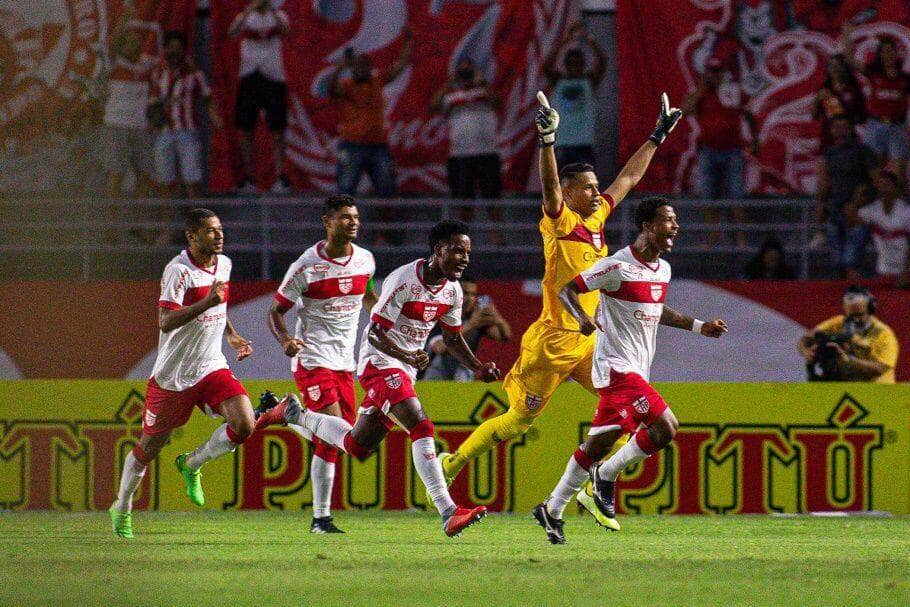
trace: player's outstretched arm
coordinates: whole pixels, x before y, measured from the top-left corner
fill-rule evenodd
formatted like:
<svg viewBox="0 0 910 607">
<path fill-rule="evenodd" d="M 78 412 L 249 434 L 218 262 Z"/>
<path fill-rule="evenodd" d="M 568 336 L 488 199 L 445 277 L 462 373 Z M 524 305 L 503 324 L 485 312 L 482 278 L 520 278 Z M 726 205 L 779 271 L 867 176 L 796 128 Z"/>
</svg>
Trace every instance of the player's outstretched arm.
<svg viewBox="0 0 910 607">
<path fill-rule="evenodd" d="M 557 163 L 554 150 L 555 136 L 559 121 L 559 114 L 550 107 L 548 100 L 542 91 L 538 91 L 537 98 L 541 105 L 537 113 L 535 120 L 537 128 L 540 149 L 539 156 L 539 173 L 542 189 L 544 211 L 551 216 L 556 216 L 562 208 L 562 195 L 559 180 Z"/>
<path fill-rule="evenodd" d="M 400 348 L 390 340 L 384 327 L 375 322 L 371 324 L 368 335 L 369 343 L 380 351 L 389 356 L 415 367 L 420 370 L 425 369 L 429 364 L 429 356 L 426 351 L 422 350 L 408 351 Z"/>
<path fill-rule="evenodd" d="M 655 128 L 648 140 L 634 153 L 608 188 L 605 193 L 609 195 L 616 205 L 625 198 L 628 194 L 642 179 L 658 147 L 675 127 L 682 115 L 682 111 L 677 108 L 671 108 L 666 93 L 662 93 L 660 108 Z"/>
<path fill-rule="evenodd" d="M 243 337 L 238 333 L 229 319 L 226 319 L 226 324 L 224 334 L 229 346 L 237 352 L 237 360 L 240 361 L 250 356 L 253 352 L 252 342 Z"/>
<path fill-rule="evenodd" d="M 499 379 L 500 373 L 494 362 L 483 363 L 478 360 L 464 339 L 463 334 L 459 331 L 453 331 L 443 328 L 442 333 L 444 343 L 448 352 L 462 364 L 476 372 L 481 372 L 481 379 L 485 382 L 491 382 Z"/>
<path fill-rule="evenodd" d="M 720 319 L 715 319 L 710 321 L 704 322 L 678 312 L 665 305 L 661 314 L 660 324 L 672 327 L 695 332 L 708 337 L 718 338 L 728 331 L 728 327 L 724 321 Z"/>
<path fill-rule="evenodd" d="M 578 296 L 580 291 L 577 283 L 573 280 L 566 284 L 559 292 L 559 298 L 562 304 L 571 315 L 575 318 L 579 325 L 580 332 L 585 335 L 589 335 L 593 333 L 595 329 L 604 330 L 597 324 L 596 320 L 591 318 L 583 309 Z"/>
<path fill-rule="evenodd" d="M 158 326 L 162 332 L 167 333 L 185 325 L 192 321 L 206 310 L 224 302 L 227 294 L 226 282 L 215 280 L 212 285 L 207 296 L 191 305 L 175 309 L 159 308 L 158 319 Z"/>
<path fill-rule="evenodd" d="M 300 340 L 295 338 L 289 334 L 285 323 L 284 316 L 290 308 L 286 308 L 279 301 L 273 301 L 268 312 L 268 325 L 271 332 L 281 346 L 286 356 L 293 357 L 297 355 L 303 348 L 305 344 Z"/>
</svg>

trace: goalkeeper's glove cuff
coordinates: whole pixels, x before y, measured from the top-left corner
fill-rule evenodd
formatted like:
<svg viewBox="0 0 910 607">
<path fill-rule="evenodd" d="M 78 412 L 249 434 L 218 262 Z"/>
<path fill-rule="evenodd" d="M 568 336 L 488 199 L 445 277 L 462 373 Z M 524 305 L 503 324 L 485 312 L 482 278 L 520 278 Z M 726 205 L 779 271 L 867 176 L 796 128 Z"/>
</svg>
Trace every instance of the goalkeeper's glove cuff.
<svg viewBox="0 0 910 607">
<path fill-rule="evenodd" d="M 555 145 L 555 133 L 549 133 L 547 134 L 538 134 L 538 142 L 540 147 L 547 147 Z"/>
</svg>

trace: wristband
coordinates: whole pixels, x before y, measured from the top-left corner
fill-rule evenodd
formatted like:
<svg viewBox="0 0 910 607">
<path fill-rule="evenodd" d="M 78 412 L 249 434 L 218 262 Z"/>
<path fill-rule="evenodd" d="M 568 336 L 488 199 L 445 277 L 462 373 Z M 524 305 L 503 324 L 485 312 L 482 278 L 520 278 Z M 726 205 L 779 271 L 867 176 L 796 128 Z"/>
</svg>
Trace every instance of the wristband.
<svg viewBox="0 0 910 607">
<path fill-rule="evenodd" d="M 704 324 L 704 322 L 700 320 L 696 319 L 693 319 L 693 324 L 691 330 L 693 332 L 699 334 L 701 334 L 701 329 Z"/>
</svg>

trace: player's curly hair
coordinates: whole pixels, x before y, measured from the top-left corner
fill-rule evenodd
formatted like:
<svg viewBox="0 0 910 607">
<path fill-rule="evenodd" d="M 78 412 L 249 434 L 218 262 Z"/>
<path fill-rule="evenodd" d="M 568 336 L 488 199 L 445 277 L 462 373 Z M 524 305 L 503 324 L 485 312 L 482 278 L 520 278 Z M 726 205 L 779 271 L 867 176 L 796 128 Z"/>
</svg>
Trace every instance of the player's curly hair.
<svg viewBox="0 0 910 607">
<path fill-rule="evenodd" d="M 192 232 L 202 227 L 205 220 L 210 218 L 217 217 L 217 214 L 212 210 L 200 207 L 191 209 L 185 213 L 184 224 L 186 230 Z"/>
<path fill-rule="evenodd" d="M 662 206 L 667 206 L 671 204 L 666 198 L 660 197 L 649 197 L 642 200 L 635 209 L 633 217 L 636 225 L 639 231 L 643 231 L 643 224 L 652 222 L 655 218 L 657 209 Z"/>
<path fill-rule="evenodd" d="M 572 163 L 563 166 L 559 171 L 559 180 L 561 184 L 581 173 L 594 171 L 594 167 L 590 164 L 586 163 Z"/>
<path fill-rule="evenodd" d="M 324 215 L 330 215 L 344 207 L 356 206 L 356 201 L 352 196 L 341 194 L 337 194 L 328 197 L 323 204 L 322 213 Z"/>
<path fill-rule="evenodd" d="M 449 241 L 452 236 L 459 235 L 470 236 L 469 226 L 464 222 L 448 219 L 437 223 L 431 230 L 428 242 L 431 252 L 435 250 L 435 246 L 439 243 Z"/>
</svg>

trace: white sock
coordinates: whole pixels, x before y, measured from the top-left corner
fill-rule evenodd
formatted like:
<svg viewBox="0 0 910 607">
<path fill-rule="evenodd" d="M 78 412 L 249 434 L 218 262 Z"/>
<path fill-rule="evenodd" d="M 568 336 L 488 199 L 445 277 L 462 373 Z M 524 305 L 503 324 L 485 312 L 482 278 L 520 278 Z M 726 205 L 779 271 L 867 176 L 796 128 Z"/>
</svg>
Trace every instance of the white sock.
<svg viewBox="0 0 910 607">
<path fill-rule="evenodd" d="M 237 445 L 228 438 L 227 431 L 228 425 L 225 423 L 215 430 L 209 440 L 190 453 L 186 460 L 186 465 L 193 470 L 198 470 L 205 463 L 235 450 Z"/>
<path fill-rule="evenodd" d="M 133 497 L 140 484 L 147 470 L 147 466 L 140 464 L 134 456 L 131 451 L 125 459 L 119 485 L 117 498 L 112 507 L 117 511 L 122 513 L 132 511 L 132 505 Z"/>
<path fill-rule="evenodd" d="M 335 463 L 329 462 L 314 454 L 312 458 L 311 467 L 311 475 L 313 490 L 313 516 L 316 518 L 323 518 L 331 515 L 331 497 L 335 473 Z"/>
<path fill-rule="evenodd" d="M 448 491 L 441 465 L 435 453 L 435 440 L 431 437 L 425 437 L 413 441 L 411 446 L 413 462 L 420 478 L 426 487 L 439 513 L 444 516 L 453 513 L 456 507 Z"/>
<path fill-rule="evenodd" d="M 589 477 L 588 471 L 578 464 L 573 454 L 569 459 L 564 472 L 557 485 L 546 501 L 547 508 L 550 514 L 556 518 L 562 518 L 564 510 L 567 505 L 574 495 L 577 494 L 585 480 Z"/>
<path fill-rule="evenodd" d="M 302 426 L 297 424 L 293 424 L 289 423 L 287 427 L 309 442 L 313 442 L 313 433 L 306 428 Z"/>
<path fill-rule="evenodd" d="M 317 413 L 304 409 L 300 416 L 299 422 L 304 428 L 325 442 L 344 450 L 344 437 L 352 428 L 351 424 L 341 418 L 329 415 Z"/>
<path fill-rule="evenodd" d="M 643 460 L 650 456 L 638 446 L 635 436 L 634 436 L 605 462 L 598 468 L 598 477 L 603 480 L 610 481 L 615 481 L 619 474 L 630 465 Z"/>
</svg>

